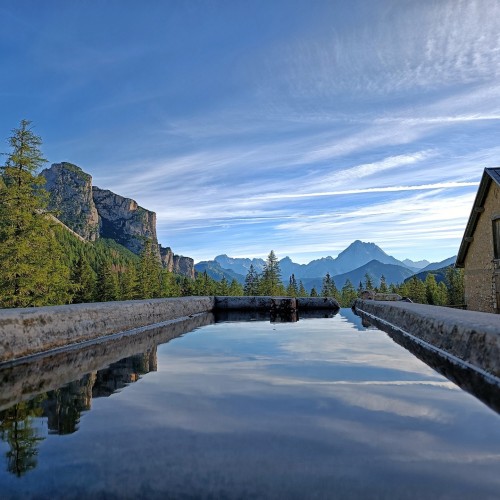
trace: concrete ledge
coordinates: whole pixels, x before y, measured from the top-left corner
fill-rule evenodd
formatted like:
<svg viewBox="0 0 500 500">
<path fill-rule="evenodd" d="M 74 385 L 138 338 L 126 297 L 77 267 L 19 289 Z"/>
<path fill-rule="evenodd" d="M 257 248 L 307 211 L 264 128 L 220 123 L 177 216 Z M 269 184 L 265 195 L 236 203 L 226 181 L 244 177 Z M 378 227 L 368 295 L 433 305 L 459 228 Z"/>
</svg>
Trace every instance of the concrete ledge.
<svg viewBox="0 0 500 500">
<path fill-rule="evenodd" d="M 227 310 L 250 311 L 261 310 L 270 311 L 272 303 L 272 299 L 284 299 L 288 297 L 253 296 L 236 297 L 230 296 L 215 296 L 215 310 Z M 331 298 L 314 297 L 312 298 L 297 298 L 296 300 L 298 309 L 301 310 L 313 309 L 317 310 L 322 309 L 326 309 L 334 311 L 338 311 L 340 307 L 337 301 Z"/>
<path fill-rule="evenodd" d="M 21 360 L 1 370 L 2 389 L 0 393 L 0 411 L 5 409 L 21 401 L 30 399 L 36 395 L 58 388 L 81 377 L 86 374 L 102 369 L 119 360 L 139 353 L 143 353 L 194 329 L 211 324 L 215 321 L 212 313 L 201 313 L 189 318 L 173 320 L 161 326 L 143 327 L 138 330 L 130 330 L 119 334 L 103 337 L 93 343 L 75 344 L 64 349 Z"/>
<path fill-rule="evenodd" d="M 9 360 L 88 340 L 98 338 L 119 332 L 199 313 L 212 311 L 215 303 L 214 297 L 184 297 L 176 298 L 83 304 L 47 307 L 14 309 L 0 309 L 0 362 Z"/>
<path fill-rule="evenodd" d="M 354 304 L 355 311 L 362 317 L 366 319 L 382 330 L 387 331 L 391 329 L 391 325 L 404 331 L 470 364 L 495 376 L 500 378 L 500 315 L 469 311 L 458 310 L 444 307 L 399 302 L 384 302 L 357 299 Z"/>
</svg>

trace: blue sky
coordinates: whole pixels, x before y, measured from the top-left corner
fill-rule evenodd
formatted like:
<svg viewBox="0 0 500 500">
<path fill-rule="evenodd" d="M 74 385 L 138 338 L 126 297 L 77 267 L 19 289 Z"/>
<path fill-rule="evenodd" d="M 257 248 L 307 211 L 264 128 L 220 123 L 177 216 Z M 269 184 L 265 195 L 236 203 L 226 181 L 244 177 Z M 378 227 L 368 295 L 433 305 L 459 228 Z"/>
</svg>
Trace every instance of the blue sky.
<svg viewBox="0 0 500 500">
<path fill-rule="evenodd" d="M 495 0 L 287 0 L 53 1 L 3 0 L 0 4 L 0 60 L 3 74 L 0 83 L 0 134 L 7 138 L 23 117 L 31 120 L 44 142 L 43 150 L 49 162 L 70 161 L 92 175 L 96 185 L 132 198 L 157 213 L 159 242 L 199 261 L 220 254 L 265 257 L 272 248 L 280 258 L 288 255 L 299 263 L 327 255 L 335 256 L 355 239 L 374 242 L 394 257 L 438 261 L 457 253 L 483 168 L 500 165 L 500 3 Z"/>
</svg>

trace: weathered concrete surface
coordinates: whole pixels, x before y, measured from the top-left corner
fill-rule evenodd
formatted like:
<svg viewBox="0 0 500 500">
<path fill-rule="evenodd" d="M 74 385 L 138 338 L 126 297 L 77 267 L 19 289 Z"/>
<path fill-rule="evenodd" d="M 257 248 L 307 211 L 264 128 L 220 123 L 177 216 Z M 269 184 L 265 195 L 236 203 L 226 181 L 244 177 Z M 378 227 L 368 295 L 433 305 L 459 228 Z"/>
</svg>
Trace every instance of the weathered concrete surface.
<svg viewBox="0 0 500 500">
<path fill-rule="evenodd" d="M 242 311 L 249 310 L 265 310 L 270 311 L 271 307 L 272 299 L 284 299 L 288 297 L 253 296 L 249 297 L 215 296 L 215 306 L 216 310 L 238 310 Z M 325 309 L 337 311 L 341 308 L 336 300 L 331 298 L 314 297 L 312 298 L 296 298 L 297 306 L 298 310 L 315 309 Z"/>
<path fill-rule="evenodd" d="M 357 299 L 354 305 L 355 311 L 384 331 L 390 329 L 386 322 L 409 333 L 422 340 L 479 368 L 500 378 L 500 315 L 471 311 L 466 311 L 449 308 L 402 302 L 385 302 Z M 383 321 L 374 320 L 362 313 L 368 313 Z"/>
<path fill-rule="evenodd" d="M 213 310 L 215 302 L 213 297 L 184 297 L 176 298 L 128 301 L 17 309 L 0 309 L 0 362 L 21 357 L 131 329 Z"/>
<path fill-rule="evenodd" d="M 39 394 L 52 390 L 79 379 L 84 375 L 104 368 L 121 359 L 144 352 L 157 345 L 165 343 L 179 336 L 196 328 L 214 323 L 215 319 L 212 313 L 202 313 L 190 318 L 174 320 L 165 325 L 148 327 L 137 330 L 130 330 L 121 334 L 106 336 L 96 343 L 80 345 L 60 351 L 54 352 L 39 356 L 34 359 L 26 359 L 15 364 L 7 366 L 0 370 L 0 411 L 21 401 L 30 399 Z"/>
</svg>

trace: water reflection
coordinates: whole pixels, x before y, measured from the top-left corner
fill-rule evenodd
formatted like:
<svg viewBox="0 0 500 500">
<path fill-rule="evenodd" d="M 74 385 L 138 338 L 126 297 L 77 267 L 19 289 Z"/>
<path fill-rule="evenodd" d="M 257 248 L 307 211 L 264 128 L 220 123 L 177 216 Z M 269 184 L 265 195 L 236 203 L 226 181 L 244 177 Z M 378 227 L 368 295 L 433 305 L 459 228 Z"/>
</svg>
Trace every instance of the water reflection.
<svg viewBox="0 0 500 500">
<path fill-rule="evenodd" d="M 109 498 L 306 498 L 496 498 L 500 482 L 497 472 L 500 462 L 500 432 L 498 416 L 390 340 L 382 331 L 364 329 L 341 312 L 337 317 L 288 324 L 252 321 L 240 324 L 213 324 L 161 345 L 149 344 L 137 354 L 116 359 L 108 366 L 88 371 L 75 382 L 45 391 L 31 407 L 29 439 L 15 460 L 25 466 L 9 467 L 10 473 L 0 470 L 2 498 L 20 497 Z M 21 448 L 6 439 L 1 445 L 10 452 Z M 14 470 L 31 470 L 18 482 Z M 51 434 L 56 432 L 74 432 L 62 439 Z M 6 423 L 9 407 L 0 417 Z M 49 419 L 48 432 L 42 432 Z"/>
</svg>

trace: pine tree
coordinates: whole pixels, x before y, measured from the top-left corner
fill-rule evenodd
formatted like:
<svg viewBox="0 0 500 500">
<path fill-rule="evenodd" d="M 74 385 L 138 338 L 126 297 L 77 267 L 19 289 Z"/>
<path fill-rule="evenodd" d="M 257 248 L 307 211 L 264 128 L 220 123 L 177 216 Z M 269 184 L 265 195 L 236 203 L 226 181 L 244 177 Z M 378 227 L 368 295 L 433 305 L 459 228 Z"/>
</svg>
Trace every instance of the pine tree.
<svg viewBox="0 0 500 500">
<path fill-rule="evenodd" d="M 306 290 L 303 284 L 302 280 L 299 280 L 299 286 L 298 297 L 307 297 L 308 295 Z"/>
<path fill-rule="evenodd" d="M 374 288 L 374 286 L 372 278 L 370 274 L 366 272 L 365 277 L 365 283 L 364 285 L 366 290 L 373 290 Z"/>
<path fill-rule="evenodd" d="M 244 296 L 255 296 L 259 294 L 259 276 L 254 268 L 253 264 L 251 264 L 248 272 L 245 278 L 244 287 Z"/>
<path fill-rule="evenodd" d="M 427 303 L 433 305 L 439 305 L 439 289 L 435 277 L 432 273 L 428 273 L 425 280 L 426 295 Z"/>
<path fill-rule="evenodd" d="M 73 303 L 84 303 L 91 302 L 94 300 L 96 292 L 95 288 L 96 286 L 96 277 L 88 261 L 85 256 L 81 254 L 75 264 L 72 271 L 72 280 L 75 285 L 75 291 L 73 299 Z"/>
<path fill-rule="evenodd" d="M 327 273 L 323 279 L 322 285 L 321 296 L 324 297 L 328 297 L 335 298 L 337 301 L 339 298 L 339 293 L 334 281 L 331 277 L 329 273 Z"/>
<path fill-rule="evenodd" d="M 286 295 L 290 297 L 298 297 L 299 295 L 299 291 L 295 276 L 292 273 L 289 280 L 289 284 L 286 290 Z"/>
<path fill-rule="evenodd" d="M 347 279 L 341 291 L 340 303 L 342 307 L 351 307 L 352 303 L 358 296 L 357 292 L 352 283 L 349 279 Z"/>
<path fill-rule="evenodd" d="M 229 295 L 229 284 L 224 275 L 218 285 L 218 295 L 225 296 Z"/>
<path fill-rule="evenodd" d="M 310 297 L 318 297 L 318 294 L 315 288 L 316 287 L 312 287 L 310 294 Z"/>
<path fill-rule="evenodd" d="M 139 298 L 139 286 L 138 273 L 136 265 L 129 265 L 124 271 L 120 273 L 120 277 L 121 299 L 124 300 L 133 300 Z"/>
<path fill-rule="evenodd" d="M 112 263 L 108 260 L 106 260 L 100 266 L 97 278 L 97 300 L 101 302 L 113 301 L 118 300 L 120 295 L 119 291 L 118 276 L 113 267 Z"/>
<path fill-rule="evenodd" d="M 14 130 L 9 140 L 11 151 L 4 166 L 0 167 L 3 180 L 0 191 L 0 307 L 26 307 L 67 303 L 71 300 L 73 288 L 70 279 L 70 270 L 65 264 L 62 249 L 55 235 L 56 224 L 47 211 L 47 193 L 42 188 L 44 180 L 42 176 L 35 176 L 36 171 L 46 162 L 39 148 L 42 142 L 31 130 L 29 121 L 22 120 L 19 128 Z"/>
<path fill-rule="evenodd" d="M 278 260 L 272 249 L 267 258 L 262 275 L 260 286 L 260 294 L 267 296 L 278 296 L 284 294 L 283 285 L 281 282 L 281 273 Z"/>
<path fill-rule="evenodd" d="M 408 292 L 408 297 L 414 302 L 423 304 L 427 304 L 426 289 L 425 284 L 421 280 L 415 276 L 412 276 L 408 281 L 406 285 Z"/>
<path fill-rule="evenodd" d="M 461 305 L 465 303 L 464 294 L 464 287 L 463 270 L 454 268 L 450 266 L 446 269 L 445 276 L 446 281 L 448 288 L 448 293 L 449 305 Z"/>
<path fill-rule="evenodd" d="M 140 298 L 145 299 L 159 297 L 160 293 L 160 281 L 161 265 L 154 250 L 154 243 L 150 240 L 146 240 L 141 254 L 141 258 L 139 266 L 139 290 Z"/>
<path fill-rule="evenodd" d="M 380 279 L 380 283 L 379 290 L 381 293 L 387 293 L 388 291 L 388 289 L 385 276 L 383 274 Z"/>
<path fill-rule="evenodd" d="M 228 295 L 233 296 L 243 296 L 243 288 L 241 284 L 235 279 L 233 279 L 230 284 L 229 286 Z"/>
</svg>

